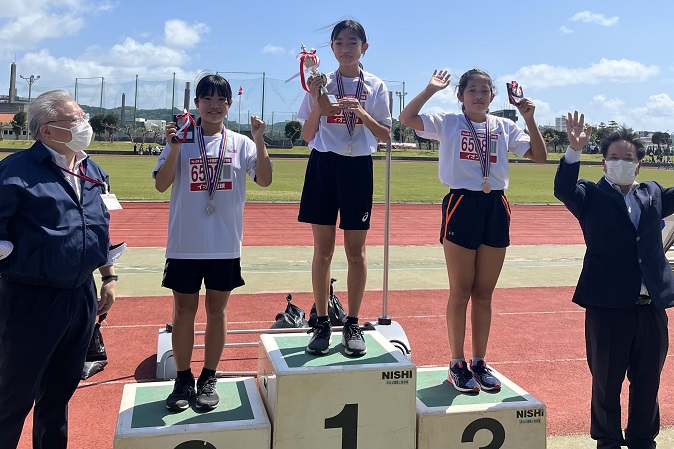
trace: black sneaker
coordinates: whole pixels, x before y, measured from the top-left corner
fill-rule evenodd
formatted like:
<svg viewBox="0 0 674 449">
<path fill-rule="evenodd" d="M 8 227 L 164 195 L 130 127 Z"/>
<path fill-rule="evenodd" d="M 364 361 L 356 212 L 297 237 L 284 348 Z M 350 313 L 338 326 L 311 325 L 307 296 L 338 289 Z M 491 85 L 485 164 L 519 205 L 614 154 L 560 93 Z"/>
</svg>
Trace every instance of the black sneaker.
<svg viewBox="0 0 674 449">
<path fill-rule="evenodd" d="M 309 343 L 306 348 L 306 352 L 316 355 L 324 355 L 328 353 L 330 347 L 332 330 L 329 320 L 328 322 L 318 323 L 306 333 L 314 333 Z"/>
<path fill-rule="evenodd" d="M 195 405 L 196 408 L 202 410 L 212 410 L 216 408 L 219 403 L 219 397 L 216 390 L 217 384 L 217 377 L 212 376 L 203 381 L 200 378 L 197 382 L 197 389 Z"/>
<path fill-rule="evenodd" d="M 480 387 L 476 380 L 473 377 L 473 375 L 466 365 L 465 361 L 462 361 L 455 364 L 449 368 L 448 379 L 453 385 L 456 390 L 466 393 L 479 393 Z"/>
<path fill-rule="evenodd" d="M 491 369 L 486 365 L 484 361 L 480 360 L 474 365 L 471 360 L 471 370 L 473 374 L 473 377 L 477 382 L 483 391 L 499 391 L 501 388 L 501 384 L 499 380 L 493 375 Z"/>
<path fill-rule="evenodd" d="M 344 346 L 344 350 L 347 355 L 354 356 L 363 356 L 367 351 L 362 330 L 361 330 L 357 324 L 345 324 L 342 331 L 342 345 Z"/>
<path fill-rule="evenodd" d="M 171 410 L 178 411 L 183 411 L 187 409 L 190 401 L 195 394 L 194 377 L 186 380 L 182 379 L 176 379 L 173 390 L 166 400 L 166 407 Z"/>
</svg>

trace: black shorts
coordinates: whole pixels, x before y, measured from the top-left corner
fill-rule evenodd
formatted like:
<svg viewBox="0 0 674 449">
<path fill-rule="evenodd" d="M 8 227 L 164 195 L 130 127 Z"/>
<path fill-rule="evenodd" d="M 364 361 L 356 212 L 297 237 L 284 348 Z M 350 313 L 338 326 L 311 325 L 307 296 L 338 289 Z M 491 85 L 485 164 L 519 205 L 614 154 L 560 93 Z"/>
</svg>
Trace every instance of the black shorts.
<svg viewBox="0 0 674 449">
<path fill-rule="evenodd" d="M 162 286 L 184 294 L 190 294 L 199 292 L 203 281 L 207 289 L 221 291 L 231 291 L 235 288 L 246 285 L 241 275 L 240 258 L 235 259 L 167 259 L 165 265 Z"/>
<path fill-rule="evenodd" d="M 467 249 L 476 250 L 481 244 L 497 248 L 504 248 L 510 245 L 509 236 L 510 219 L 511 211 L 507 198 L 502 190 L 486 193 L 479 191 L 473 191 L 462 189 L 453 189 L 443 198 L 442 211 L 442 224 L 440 238 L 441 243 L 445 239 Z"/>
<path fill-rule="evenodd" d="M 373 164 L 371 155 L 354 157 L 345 156 L 330 152 L 322 152 L 312 149 L 307 166 L 301 200 L 298 221 L 314 224 L 325 225 L 336 225 L 338 212 L 340 216 L 339 228 L 346 230 L 368 230 L 370 226 L 373 192 Z"/>
</svg>

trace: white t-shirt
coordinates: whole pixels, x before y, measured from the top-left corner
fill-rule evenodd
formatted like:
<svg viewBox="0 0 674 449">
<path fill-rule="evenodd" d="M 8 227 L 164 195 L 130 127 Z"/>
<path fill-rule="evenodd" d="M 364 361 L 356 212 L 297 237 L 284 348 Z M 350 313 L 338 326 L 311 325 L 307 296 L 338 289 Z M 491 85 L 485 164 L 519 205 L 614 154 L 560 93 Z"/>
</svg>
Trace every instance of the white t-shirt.
<svg viewBox="0 0 674 449">
<path fill-rule="evenodd" d="M 363 125 L 362 120 L 358 119 L 352 136 L 349 136 L 344 114 L 340 112 L 337 116 L 321 116 L 319 128 L 313 140 L 308 143 L 310 147 L 322 152 L 331 151 L 338 154 L 348 156 L 360 156 L 374 154 L 377 150 L 377 140 L 370 130 Z M 370 116 L 379 123 L 390 128 L 392 124 L 392 119 L 389 110 L 389 99 L 388 91 L 382 80 L 367 72 L 362 71 L 364 83 L 361 96 L 361 103 Z M 314 105 L 313 97 L 307 92 L 298 113 L 298 119 L 303 122 L 309 118 Z M 358 77 L 352 78 L 342 77 L 345 97 L 354 97 L 357 91 Z M 337 71 L 327 74 L 328 82 L 326 87 L 329 93 L 339 99 L 336 77 Z M 353 149 L 349 154 L 349 143 Z"/>
<path fill-rule="evenodd" d="M 254 180 L 257 164 L 257 153 L 255 144 L 250 138 L 227 129 L 227 140 L 225 157 L 213 200 L 214 211 L 210 216 L 206 212 L 209 200 L 199 147 L 197 143 L 183 143 L 181 149 L 171 190 L 166 258 L 187 259 L 232 259 L 240 257 L 243 231 L 243 213 L 246 191 L 246 173 Z M 204 136 L 210 169 L 213 174 L 223 139 L 219 136 Z M 157 164 L 153 171 L 153 178 L 164 163 L 171 148 L 167 145 L 159 156 Z"/>
<path fill-rule="evenodd" d="M 450 188 L 480 191 L 485 182 L 477 148 L 463 113 L 459 114 L 449 113 L 438 113 L 436 114 L 420 114 L 424 127 L 424 131 L 416 131 L 420 137 L 439 141 L 439 160 L 438 171 L 441 182 Z M 508 151 L 522 157 L 530 148 L 530 137 L 512 121 L 505 118 L 489 115 L 491 134 L 491 150 L 488 182 L 493 190 L 507 190 L 509 183 Z M 481 123 L 471 122 L 483 148 L 486 148 L 486 121 Z"/>
</svg>

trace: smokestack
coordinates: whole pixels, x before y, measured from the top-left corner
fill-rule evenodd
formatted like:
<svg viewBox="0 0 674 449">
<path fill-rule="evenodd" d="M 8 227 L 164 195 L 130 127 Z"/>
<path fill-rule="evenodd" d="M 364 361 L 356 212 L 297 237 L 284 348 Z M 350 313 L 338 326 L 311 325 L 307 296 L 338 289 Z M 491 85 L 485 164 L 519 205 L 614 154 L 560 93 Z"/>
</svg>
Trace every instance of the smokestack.
<svg viewBox="0 0 674 449">
<path fill-rule="evenodd" d="M 16 100 L 16 94 L 17 96 L 16 87 L 16 63 L 13 62 L 11 65 L 10 77 L 9 98 L 9 103 L 14 103 Z"/>
<path fill-rule="evenodd" d="M 125 93 L 122 93 L 121 101 L 121 105 L 120 122 L 121 126 L 125 126 Z"/>
</svg>

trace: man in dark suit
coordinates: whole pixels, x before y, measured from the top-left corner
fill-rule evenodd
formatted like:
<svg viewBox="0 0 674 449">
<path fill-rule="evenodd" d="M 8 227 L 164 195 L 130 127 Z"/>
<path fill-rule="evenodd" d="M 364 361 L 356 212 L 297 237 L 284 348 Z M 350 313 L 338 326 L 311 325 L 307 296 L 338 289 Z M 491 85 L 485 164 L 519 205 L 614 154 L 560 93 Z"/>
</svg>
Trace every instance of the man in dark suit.
<svg viewBox="0 0 674 449">
<path fill-rule="evenodd" d="M 599 449 L 618 449 L 626 444 L 630 449 L 653 449 L 660 425 L 658 394 L 661 373 L 668 349 L 668 320 L 665 309 L 674 306 L 674 276 L 663 249 L 661 233 L 661 220 L 674 212 L 674 188 L 664 188 L 654 181 L 635 182 L 645 150 L 632 131 L 620 129 L 601 143 L 604 175 L 598 183 L 578 179 L 581 149 L 589 142 L 592 127 L 584 125 L 584 117 L 576 112 L 567 116 L 569 147 L 561 161 L 555 178 L 554 193 L 577 218 L 583 232 L 587 248 L 580 277 L 572 300 L 586 309 L 585 326 L 587 359 L 592 377 L 591 434 Z M 621 425 L 620 393 L 625 374 L 629 380 L 628 423 L 623 437 Z"/>
</svg>

